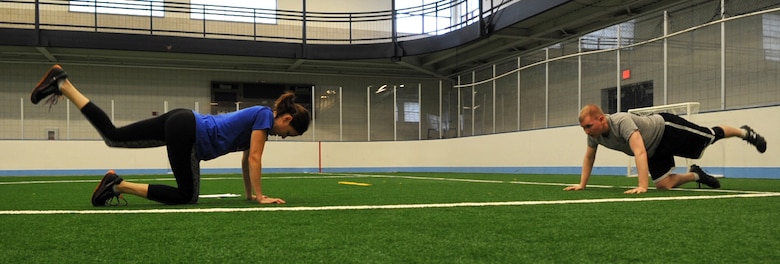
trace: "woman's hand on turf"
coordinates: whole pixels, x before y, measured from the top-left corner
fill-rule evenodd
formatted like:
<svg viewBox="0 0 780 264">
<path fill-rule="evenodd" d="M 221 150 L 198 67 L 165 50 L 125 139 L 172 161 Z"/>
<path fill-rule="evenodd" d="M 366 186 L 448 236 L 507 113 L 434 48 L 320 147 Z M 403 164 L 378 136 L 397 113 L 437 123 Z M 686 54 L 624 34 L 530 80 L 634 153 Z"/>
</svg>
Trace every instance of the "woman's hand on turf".
<svg viewBox="0 0 780 264">
<path fill-rule="evenodd" d="M 287 202 L 282 199 L 269 197 L 265 195 L 261 195 L 260 197 L 256 199 L 260 204 L 284 204 Z"/>
<path fill-rule="evenodd" d="M 566 191 L 570 191 L 574 190 L 575 191 L 582 190 L 586 189 L 583 186 L 579 185 L 575 185 L 573 186 L 565 187 L 564 190 Z"/>
</svg>

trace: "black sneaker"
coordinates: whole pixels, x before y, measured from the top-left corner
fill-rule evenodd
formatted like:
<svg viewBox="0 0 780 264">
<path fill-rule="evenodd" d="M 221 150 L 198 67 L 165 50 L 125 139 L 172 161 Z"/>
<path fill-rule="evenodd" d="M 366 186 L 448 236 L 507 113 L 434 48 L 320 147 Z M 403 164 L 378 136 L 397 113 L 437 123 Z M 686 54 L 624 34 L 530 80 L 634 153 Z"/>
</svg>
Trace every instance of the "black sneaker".
<svg viewBox="0 0 780 264">
<path fill-rule="evenodd" d="M 696 182 L 704 184 L 714 189 L 719 189 L 720 185 L 719 180 L 703 171 L 700 167 L 694 164 L 690 166 L 690 168 L 689 172 L 692 172 L 698 174 L 699 178 Z"/>
<path fill-rule="evenodd" d="M 62 94 L 59 90 L 58 81 L 67 78 L 67 74 L 60 65 L 55 64 L 50 68 L 32 91 L 31 96 L 31 101 L 33 104 L 37 104 L 43 99 L 53 94 L 56 96 L 50 98 L 46 101 L 50 106 L 56 104 L 59 98 Z"/>
<path fill-rule="evenodd" d="M 755 146 L 760 153 L 764 153 L 766 150 L 766 141 L 764 137 L 756 133 L 753 129 L 746 125 L 744 125 L 739 128 L 746 130 L 747 131 L 746 136 L 743 140 L 747 141 L 751 144 Z"/>
<path fill-rule="evenodd" d="M 92 198 L 92 203 L 95 207 L 116 205 L 120 205 L 120 199 L 124 200 L 124 203 L 127 204 L 127 201 L 120 194 L 113 191 L 113 186 L 117 185 L 124 180 L 116 174 L 113 170 L 109 170 L 104 176 L 100 182 L 96 187 L 93 193 Z M 116 202 L 113 203 L 114 198 L 116 198 Z"/>
</svg>

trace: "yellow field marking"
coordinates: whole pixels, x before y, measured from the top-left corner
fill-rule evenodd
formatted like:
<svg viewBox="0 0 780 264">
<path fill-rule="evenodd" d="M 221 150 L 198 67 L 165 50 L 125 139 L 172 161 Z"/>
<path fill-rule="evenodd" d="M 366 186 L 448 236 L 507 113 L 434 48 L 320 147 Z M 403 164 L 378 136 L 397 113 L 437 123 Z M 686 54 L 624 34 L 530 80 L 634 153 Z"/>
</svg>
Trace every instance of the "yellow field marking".
<svg viewBox="0 0 780 264">
<path fill-rule="evenodd" d="M 363 186 L 371 186 L 371 184 L 367 183 L 354 182 L 348 181 L 339 181 L 338 184 L 345 185 Z"/>
</svg>

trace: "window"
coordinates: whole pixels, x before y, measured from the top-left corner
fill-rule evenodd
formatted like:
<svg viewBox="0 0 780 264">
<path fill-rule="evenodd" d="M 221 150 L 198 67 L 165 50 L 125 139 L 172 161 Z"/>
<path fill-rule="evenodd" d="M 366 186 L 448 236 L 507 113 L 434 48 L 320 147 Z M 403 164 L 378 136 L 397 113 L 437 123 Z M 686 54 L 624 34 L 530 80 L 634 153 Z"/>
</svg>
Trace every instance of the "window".
<svg viewBox="0 0 780 264">
<path fill-rule="evenodd" d="M 160 17 L 164 16 L 164 0 L 103 0 L 99 1 L 95 0 L 78 0 L 76 1 L 69 1 L 69 10 L 73 12 L 81 12 L 105 14 L 131 15 L 142 16 L 153 16 Z"/>
<path fill-rule="evenodd" d="M 775 61 L 780 61 L 780 15 L 772 14 L 765 14 L 762 16 L 763 34 L 763 41 L 764 55 L 766 60 Z"/>
<path fill-rule="evenodd" d="M 450 14 L 454 11 L 452 6 L 448 2 L 439 0 L 396 0 L 395 7 L 398 12 L 396 20 L 397 31 L 400 33 L 417 34 L 433 34 L 437 35 L 447 33 L 452 23 L 452 19 Z"/>
<path fill-rule="evenodd" d="M 277 4 L 276 0 L 223 0 L 218 2 L 203 0 L 190 0 L 191 16 L 192 19 L 201 19 L 222 21 L 239 22 L 257 23 L 276 24 L 276 12 Z"/>
<path fill-rule="evenodd" d="M 416 102 L 405 102 L 403 103 L 404 113 L 404 122 L 408 122 L 415 123 L 420 122 L 420 104 Z"/>
<path fill-rule="evenodd" d="M 626 112 L 630 109 L 653 106 L 653 81 L 647 81 L 645 82 L 622 85 L 621 88 L 621 107 L 619 111 L 617 108 L 617 88 L 615 87 L 602 89 L 601 94 L 601 100 L 602 108 L 605 112 L 610 114 L 618 112 Z"/>
<path fill-rule="evenodd" d="M 480 12 L 479 9 L 479 0 L 467 0 L 464 5 L 460 5 L 459 11 L 460 17 L 459 22 L 463 22 L 467 25 L 478 22 Z"/>
<path fill-rule="evenodd" d="M 634 40 L 634 34 L 635 22 L 632 20 L 617 25 L 606 28 L 584 35 L 581 39 L 581 44 L 583 49 L 593 50 L 618 48 L 618 43 L 619 43 L 621 47 L 633 44 Z M 618 41 L 618 28 L 620 28 L 620 40 Z"/>
</svg>

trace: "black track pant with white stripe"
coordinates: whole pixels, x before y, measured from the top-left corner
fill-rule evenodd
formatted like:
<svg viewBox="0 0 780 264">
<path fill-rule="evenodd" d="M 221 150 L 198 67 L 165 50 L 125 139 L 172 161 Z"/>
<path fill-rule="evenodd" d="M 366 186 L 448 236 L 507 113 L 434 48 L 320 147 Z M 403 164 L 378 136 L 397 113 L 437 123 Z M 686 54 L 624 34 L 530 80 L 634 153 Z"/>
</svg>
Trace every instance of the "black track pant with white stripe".
<svg viewBox="0 0 780 264">
<path fill-rule="evenodd" d="M 145 148 L 166 146 L 169 162 L 179 188 L 166 185 L 150 184 L 148 191 L 148 199 L 167 204 L 176 204 L 197 203 L 199 191 L 199 161 L 194 154 L 195 132 L 195 122 L 194 115 L 191 110 L 183 109 L 176 109 L 155 117 L 140 121 L 121 127 L 117 128 L 102 109 L 90 102 L 80 110 L 88 121 L 94 126 L 108 146 L 126 148 Z"/>
</svg>

